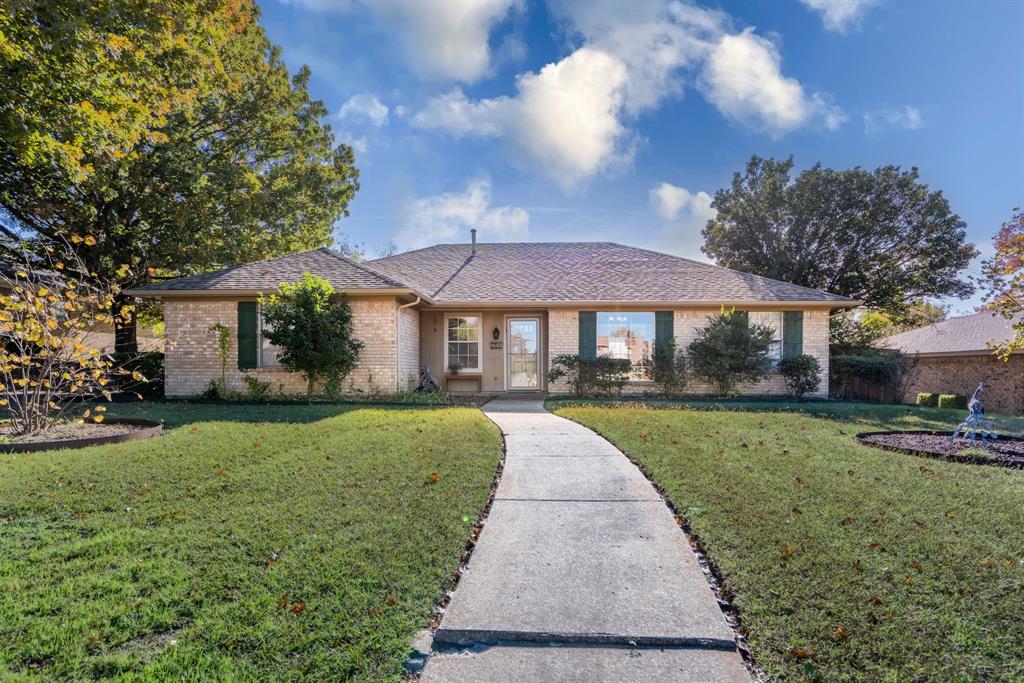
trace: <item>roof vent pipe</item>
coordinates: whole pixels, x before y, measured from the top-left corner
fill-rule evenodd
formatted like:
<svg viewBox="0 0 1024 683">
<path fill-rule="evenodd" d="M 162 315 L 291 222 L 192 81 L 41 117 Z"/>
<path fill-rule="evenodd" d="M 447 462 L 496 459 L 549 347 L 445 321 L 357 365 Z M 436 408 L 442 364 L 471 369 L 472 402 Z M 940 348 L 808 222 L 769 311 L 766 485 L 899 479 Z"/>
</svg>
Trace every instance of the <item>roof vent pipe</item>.
<svg viewBox="0 0 1024 683">
<path fill-rule="evenodd" d="M 470 230 L 471 236 L 472 248 L 471 253 L 475 255 L 476 251 L 476 235 L 477 231 L 475 228 Z"/>
</svg>

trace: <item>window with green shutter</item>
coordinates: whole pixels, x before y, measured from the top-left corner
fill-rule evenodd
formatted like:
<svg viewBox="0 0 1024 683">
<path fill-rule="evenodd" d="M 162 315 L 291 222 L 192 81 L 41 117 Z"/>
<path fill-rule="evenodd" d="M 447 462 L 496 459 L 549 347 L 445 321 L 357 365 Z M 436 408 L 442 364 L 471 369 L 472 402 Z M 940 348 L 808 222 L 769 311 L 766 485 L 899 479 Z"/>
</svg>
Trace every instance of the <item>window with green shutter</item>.
<svg viewBox="0 0 1024 683">
<path fill-rule="evenodd" d="M 674 313 L 671 311 L 655 311 L 655 348 L 662 348 L 674 338 Z"/>
<path fill-rule="evenodd" d="M 597 313 L 593 311 L 579 311 L 579 355 L 582 359 L 591 360 L 596 359 L 597 341 Z"/>
<path fill-rule="evenodd" d="M 783 357 L 786 358 L 803 354 L 802 342 L 803 332 L 803 311 L 787 311 L 783 313 Z"/>
<path fill-rule="evenodd" d="M 238 356 L 238 368 L 242 370 L 252 369 L 258 367 L 259 345 L 259 319 L 258 302 L 238 302 L 237 306 Z"/>
</svg>

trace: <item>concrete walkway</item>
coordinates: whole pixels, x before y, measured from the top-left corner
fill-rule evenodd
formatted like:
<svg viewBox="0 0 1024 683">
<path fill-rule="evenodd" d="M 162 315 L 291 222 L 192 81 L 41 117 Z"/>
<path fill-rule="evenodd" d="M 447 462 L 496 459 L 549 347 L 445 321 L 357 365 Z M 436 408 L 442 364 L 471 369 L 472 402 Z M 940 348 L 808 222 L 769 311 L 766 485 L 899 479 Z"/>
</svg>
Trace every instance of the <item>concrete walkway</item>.
<svg viewBox="0 0 1024 683">
<path fill-rule="evenodd" d="M 542 401 L 501 399 L 488 403 L 483 410 L 504 432 L 507 451 L 504 471 L 484 530 L 438 629 L 422 680 L 428 683 L 440 681 L 750 681 L 735 647 L 734 637 L 684 536 L 664 502 L 636 467 L 610 443 L 586 428 L 545 411 Z"/>
</svg>

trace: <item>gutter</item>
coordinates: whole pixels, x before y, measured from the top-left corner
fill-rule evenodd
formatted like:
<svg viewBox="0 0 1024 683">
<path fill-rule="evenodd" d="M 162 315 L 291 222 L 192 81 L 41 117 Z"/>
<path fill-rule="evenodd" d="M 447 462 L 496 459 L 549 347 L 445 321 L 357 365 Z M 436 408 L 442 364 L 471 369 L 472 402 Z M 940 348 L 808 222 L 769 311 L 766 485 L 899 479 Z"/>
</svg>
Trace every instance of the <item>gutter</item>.
<svg viewBox="0 0 1024 683">
<path fill-rule="evenodd" d="M 400 322 L 403 309 L 412 307 L 421 303 L 422 299 L 418 294 L 415 300 L 407 304 L 401 305 L 396 308 L 395 326 L 395 363 L 396 383 L 395 388 L 397 392 L 401 391 L 400 382 Z"/>
<path fill-rule="evenodd" d="M 426 302 L 436 309 L 456 309 L 527 308 L 538 309 L 620 307 L 626 309 L 635 309 L 639 307 L 654 310 L 661 310 L 681 308 L 710 309 L 717 309 L 721 307 L 755 307 L 767 310 L 794 310 L 851 308 L 863 304 L 858 300 L 842 300 L 838 301 L 818 300 L 807 300 L 795 301 L 764 299 L 760 300 L 703 301 L 673 300 L 531 300 L 449 301 Z"/>
</svg>

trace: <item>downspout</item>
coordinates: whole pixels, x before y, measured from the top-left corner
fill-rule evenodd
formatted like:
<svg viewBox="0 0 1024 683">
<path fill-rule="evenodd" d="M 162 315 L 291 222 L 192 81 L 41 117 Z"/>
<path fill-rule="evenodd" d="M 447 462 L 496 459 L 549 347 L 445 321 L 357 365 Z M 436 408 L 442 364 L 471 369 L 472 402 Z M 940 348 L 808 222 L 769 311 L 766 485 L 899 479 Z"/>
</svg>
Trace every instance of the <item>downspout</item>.
<svg viewBox="0 0 1024 683">
<path fill-rule="evenodd" d="M 395 344 L 396 342 L 395 357 L 396 385 L 396 392 L 401 392 L 400 379 L 400 323 L 402 310 L 420 304 L 422 298 L 417 294 L 415 301 L 397 307 L 396 311 Z"/>
</svg>

